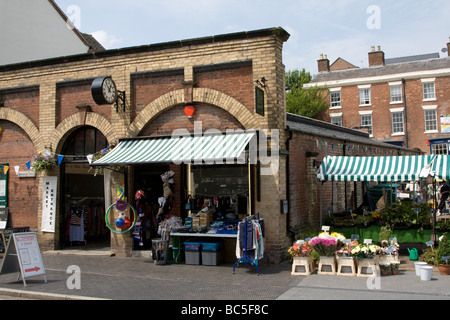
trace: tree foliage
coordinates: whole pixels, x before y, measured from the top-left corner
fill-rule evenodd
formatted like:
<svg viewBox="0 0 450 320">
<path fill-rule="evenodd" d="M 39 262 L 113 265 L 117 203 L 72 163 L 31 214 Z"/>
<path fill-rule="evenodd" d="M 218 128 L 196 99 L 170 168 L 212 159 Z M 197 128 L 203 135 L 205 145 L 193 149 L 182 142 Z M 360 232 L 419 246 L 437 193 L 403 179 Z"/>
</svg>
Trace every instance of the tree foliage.
<svg viewBox="0 0 450 320">
<path fill-rule="evenodd" d="M 311 74 L 304 69 L 300 70 L 287 71 L 286 75 L 286 108 L 287 112 L 312 118 L 316 117 L 322 112 L 326 110 L 329 106 L 327 99 L 328 95 L 328 91 L 318 87 L 312 87 L 307 89 L 303 89 L 303 85 L 310 82 L 312 78 Z"/>
</svg>

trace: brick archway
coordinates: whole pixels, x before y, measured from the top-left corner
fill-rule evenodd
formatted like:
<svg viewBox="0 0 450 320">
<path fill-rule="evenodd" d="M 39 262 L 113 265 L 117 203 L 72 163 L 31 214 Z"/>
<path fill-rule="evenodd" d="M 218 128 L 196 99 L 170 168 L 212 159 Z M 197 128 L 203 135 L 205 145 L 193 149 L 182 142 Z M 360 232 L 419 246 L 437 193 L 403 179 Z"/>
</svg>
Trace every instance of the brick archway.
<svg viewBox="0 0 450 320">
<path fill-rule="evenodd" d="M 119 137 L 115 135 L 113 127 L 108 119 L 101 115 L 96 113 L 91 112 L 86 114 L 85 120 L 83 121 L 79 114 L 75 114 L 68 117 L 61 122 L 54 131 L 52 135 L 52 145 L 58 146 L 56 149 L 59 153 L 64 143 L 64 138 L 73 130 L 81 126 L 91 126 L 99 130 L 106 137 L 107 141 L 111 142 L 117 140 Z"/>
<path fill-rule="evenodd" d="M 18 111 L 14 110 L 10 108 L 0 108 L 0 119 L 9 121 L 17 125 L 24 130 L 29 137 L 38 152 L 42 151 L 44 147 L 38 127 L 24 114 Z"/>
<path fill-rule="evenodd" d="M 228 112 L 242 124 L 245 129 L 251 129 L 259 127 L 258 121 L 253 113 L 252 113 L 241 103 L 239 101 L 228 95 L 219 91 L 207 88 L 193 88 L 193 103 L 204 103 L 218 107 Z M 172 91 L 156 99 L 144 108 L 136 117 L 129 127 L 129 132 L 131 136 L 138 136 L 140 131 L 153 119 L 166 110 L 176 105 L 182 104 L 185 100 L 184 91 L 183 89 L 180 90 Z"/>
</svg>

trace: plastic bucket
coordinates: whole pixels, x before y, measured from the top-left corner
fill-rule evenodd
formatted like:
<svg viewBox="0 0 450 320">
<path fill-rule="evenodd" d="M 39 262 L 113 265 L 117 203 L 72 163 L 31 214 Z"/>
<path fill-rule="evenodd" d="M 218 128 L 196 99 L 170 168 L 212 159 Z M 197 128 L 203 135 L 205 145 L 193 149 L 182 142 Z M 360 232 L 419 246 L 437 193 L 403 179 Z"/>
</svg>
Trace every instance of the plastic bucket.
<svg viewBox="0 0 450 320">
<path fill-rule="evenodd" d="M 433 267 L 429 266 L 423 266 L 420 268 L 421 274 L 421 280 L 424 281 L 429 281 L 431 280 L 432 272 Z"/>
<path fill-rule="evenodd" d="M 421 272 L 420 268 L 427 265 L 427 263 L 425 262 L 416 262 L 414 263 L 415 267 L 416 274 L 419 278 L 421 276 Z"/>
</svg>

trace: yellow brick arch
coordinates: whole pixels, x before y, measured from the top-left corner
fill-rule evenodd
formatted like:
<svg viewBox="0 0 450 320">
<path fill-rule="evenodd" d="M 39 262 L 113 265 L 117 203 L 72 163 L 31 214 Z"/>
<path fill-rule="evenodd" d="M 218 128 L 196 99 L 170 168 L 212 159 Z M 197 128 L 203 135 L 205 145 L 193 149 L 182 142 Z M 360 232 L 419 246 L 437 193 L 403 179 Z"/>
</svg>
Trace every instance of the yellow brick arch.
<svg viewBox="0 0 450 320">
<path fill-rule="evenodd" d="M 113 142 L 119 138 L 115 133 L 115 131 L 110 121 L 105 117 L 96 113 L 90 112 L 86 114 L 85 122 L 83 121 L 79 114 L 75 114 L 70 116 L 66 118 L 56 127 L 51 136 L 51 141 L 52 145 L 56 146 L 56 152 L 59 153 L 62 149 L 67 137 L 75 130 L 83 126 L 90 126 L 95 128 L 99 130 L 106 138 L 109 143 Z"/>
<path fill-rule="evenodd" d="M 37 126 L 33 123 L 34 122 L 23 113 L 10 108 L 0 108 L 0 119 L 9 121 L 17 125 L 24 130 L 32 142 L 35 147 L 35 149 L 39 152 L 43 151 L 44 145 L 40 132 Z"/>
<path fill-rule="evenodd" d="M 258 121 L 255 115 L 247 109 L 248 108 L 234 98 L 226 94 L 216 90 L 207 88 L 193 88 L 193 103 L 204 103 L 216 106 L 228 112 L 238 120 L 243 125 L 245 129 L 251 129 L 259 127 Z M 185 102 L 184 91 L 183 89 L 179 90 L 176 90 L 163 95 L 156 99 L 144 108 L 136 117 L 129 127 L 129 132 L 130 136 L 138 136 L 140 131 L 153 119 L 161 113 L 168 109 Z"/>
</svg>

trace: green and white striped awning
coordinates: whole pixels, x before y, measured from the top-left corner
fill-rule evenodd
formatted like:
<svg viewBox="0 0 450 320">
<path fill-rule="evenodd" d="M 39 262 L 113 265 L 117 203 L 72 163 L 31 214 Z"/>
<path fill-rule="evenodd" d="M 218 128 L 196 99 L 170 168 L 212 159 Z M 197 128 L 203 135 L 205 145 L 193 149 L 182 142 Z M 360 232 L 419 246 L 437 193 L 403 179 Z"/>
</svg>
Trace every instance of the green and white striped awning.
<svg viewBox="0 0 450 320">
<path fill-rule="evenodd" d="M 206 163 L 208 164 L 229 162 L 240 158 L 243 152 L 251 140 L 255 136 L 255 132 L 245 132 L 241 133 L 236 133 L 220 135 L 184 136 L 167 137 L 163 138 L 159 137 L 154 137 L 122 139 L 115 148 L 100 159 L 90 164 L 93 166 L 129 165 L 151 163 L 173 163 L 177 164 L 186 163 L 192 163 L 197 164 Z"/>
<path fill-rule="evenodd" d="M 326 156 L 323 160 L 317 174 L 318 179 L 322 181 L 369 181 L 388 182 L 415 181 L 420 179 L 429 175 L 439 179 L 448 179 L 450 175 L 448 156 L 436 155 L 416 155 L 412 156 L 368 157 L 332 156 Z"/>
</svg>

